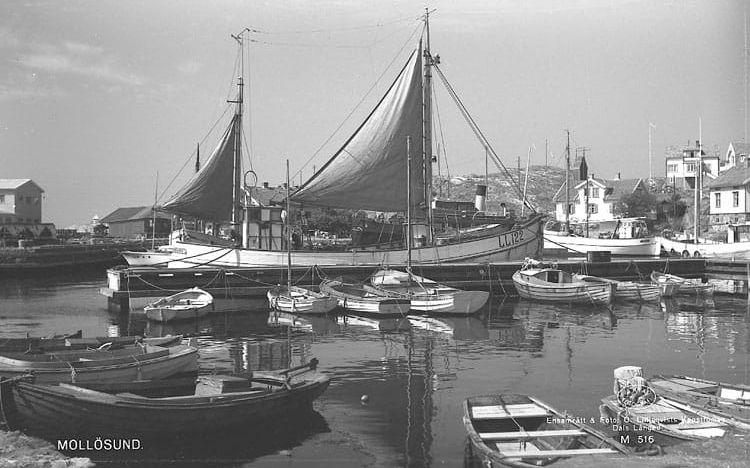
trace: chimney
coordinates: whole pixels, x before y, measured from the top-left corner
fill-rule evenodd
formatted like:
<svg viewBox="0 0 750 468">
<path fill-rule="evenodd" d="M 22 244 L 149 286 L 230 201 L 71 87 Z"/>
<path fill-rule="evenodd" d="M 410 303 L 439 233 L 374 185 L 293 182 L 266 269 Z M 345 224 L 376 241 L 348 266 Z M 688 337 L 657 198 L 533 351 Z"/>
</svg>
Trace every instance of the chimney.
<svg viewBox="0 0 750 468">
<path fill-rule="evenodd" d="M 477 211 L 485 211 L 486 207 L 486 201 L 487 185 L 476 185 L 475 207 Z"/>
<path fill-rule="evenodd" d="M 617 176 L 615 180 L 621 180 L 621 173 L 619 172 L 618 171 Z"/>
<path fill-rule="evenodd" d="M 267 189 L 268 187 L 269 189 L 269 182 L 265 181 L 263 183 L 263 187 Z"/>
<path fill-rule="evenodd" d="M 700 145 L 700 140 L 696 140 L 695 142 L 695 146 L 697 149 Z"/>
</svg>

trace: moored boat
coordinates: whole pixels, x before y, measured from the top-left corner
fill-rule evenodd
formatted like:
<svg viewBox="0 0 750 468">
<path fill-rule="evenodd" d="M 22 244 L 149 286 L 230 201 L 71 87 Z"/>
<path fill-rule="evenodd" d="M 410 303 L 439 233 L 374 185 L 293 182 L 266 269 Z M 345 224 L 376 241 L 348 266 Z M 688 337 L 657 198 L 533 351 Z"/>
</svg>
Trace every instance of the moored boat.
<svg viewBox="0 0 750 468">
<path fill-rule="evenodd" d="M 335 309 L 338 305 L 338 300 L 332 296 L 296 286 L 279 286 L 268 291 L 267 296 L 269 303 L 269 307 L 274 310 L 298 314 L 325 314 Z"/>
<path fill-rule="evenodd" d="M 341 280 L 324 280 L 320 285 L 320 291 L 336 298 L 340 307 L 355 312 L 379 315 L 380 316 L 404 316 L 408 313 L 410 306 L 410 300 L 405 297 L 394 297 L 374 287 L 364 284 L 357 284 L 345 283 Z"/>
<path fill-rule="evenodd" d="M 38 350 L 54 349 L 66 346 L 66 340 L 73 338 L 82 338 L 82 330 L 77 331 L 69 334 L 59 334 L 42 337 L 33 337 L 29 336 L 23 337 L 14 337 L 0 338 L 0 351 L 15 351 Z"/>
<path fill-rule="evenodd" d="M 165 298 L 160 299 L 147 305 L 144 309 L 147 318 L 154 321 L 163 322 L 191 319 L 202 317 L 208 314 L 213 306 L 213 296 L 209 293 L 198 288 L 194 287 Z"/>
<path fill-rule="evenodd" d="M 330 381 L 328 376 L 313 371 L 317 359 L 310 364 L 289 369 L 281 373 L 255 373 L 250 379 L 228 376 L 200 376 L 193 395 L 152 398 L 125 393 L 111 394 L 68 384 L 53 386 L 28 383 L 23 378 L 0 381 L 0 399 L 7 424 L 13 429 L 52 434 L 64 437 L 79 436 L 85 434 L 147 438 L 162 438 L 177 435 L 205 435 L 217 431 L 265 422 L 284 416 L 311 410 L 313 401 L 325 391 Z"/>
<path fill-rule="evenodd" d="M 558 269 L 537 267 L 525 264 L 523 269 L 515 272 L 512 276 L 513 282 L 520 297 L 531 300 L 572 303 L 597 304 L 608 305 L 612 303 L 615 292 L 615 285 L 611 283 L 598 281 L 593 282 L 577 279 L 569 273 Z"/>
<path fill-rule="evenodd" d="M 700 282 L 700 280 L 688 279 L 675 275 L 656 271 L 652 271 L 650 276 L 651 282 L 659 287 L 661 295 L 668 297 L 676 294 L 685 293 L 689 293 L 704 294 L 709 295 L 714 293 L 714 286 L 710 284 Z"/>
<path fill-rule="evenodd" d="M 613 455 L 630 453 L 630 449 L 591 427 L 531 396 L 512 394 L 503 394 L 472 397 L 463 402 L 463 420 L 474 454 L 487 466 L 535 467 L 549 464 L 561 458 L 594 455 Z"/>
<path fill-rule="evenodd" d="M 696 258 L 700 257 L 711 258 L 722 258 L 736 260 L 746 260 L 750 259 L 750 241 L 743 241 L 731 243 L 721 242 L 711 242 L 703 241 L 698 243 L 682 241 L 663 237 L 655 237 L 661 248 L 666 254 L 673 255 L 678 255 L 687 258 L 691 257 Z"/>
<path fill-rule="evenodd" d="M 659 394 L 684 404 L 690 405 L 709 412 L 750 424 L 750 386 L 741 384 L 731 384 L 706 380 L 687 376 L 675 375 L 671 376 L 657 375 L 648 380 L 648 384 Z"/>
<path fill-rule="evenodd" d="M 84 350 L 62 351 L 38 354 L 6 353 L 0 357 L 0 377 L 10 378 L 33 373 L 37 383 L 45 384 L 63 382 L 116 382 L 149 379 L 159 379 L 182 373 L 196 371 L 198 367 L 198 349 L 192 346 L 180 345 L 167 348 L 147 345 L 110 350 Z"/>
<path fill-rule="evenodd" d="M 587 275 L 574 274 L 574 278 L 586 282 L 597 282 L 614 284 L 615 289 L 614 294 L 616 299 L 627 301 L 656 301 L 660 296 L 660 291 L 658 286 L 648 283 L 641 283 L 630 281 L 620 281 L 604 278 Z"/>
<path fill-rule="evenodd" d="M 372 286 L 394 298 L 409 298 L 411 310 L 434 314 L 469 315 L 477 312 L 489 301 L 489 291 L 466 291 L 440 284 L 432 280 L 415 275 L 409 272 L 405 272 L 389 269 L 383 269 L 373 274 L 370 279 Z"/>
</svg>

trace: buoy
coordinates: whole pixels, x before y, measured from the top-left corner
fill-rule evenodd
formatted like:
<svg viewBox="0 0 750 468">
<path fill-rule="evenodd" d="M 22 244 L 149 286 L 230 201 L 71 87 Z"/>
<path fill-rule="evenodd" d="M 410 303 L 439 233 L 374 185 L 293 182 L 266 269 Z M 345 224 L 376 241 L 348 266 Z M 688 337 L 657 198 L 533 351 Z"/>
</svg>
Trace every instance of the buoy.
<svg viewBox="0 0 750 468">
<path fill-rule="evenodd" d="M 361 403 L 363 404 L 367 404 L 369 401 L 369 396 L 365 394 L 361 396 Z"/>
</svg>

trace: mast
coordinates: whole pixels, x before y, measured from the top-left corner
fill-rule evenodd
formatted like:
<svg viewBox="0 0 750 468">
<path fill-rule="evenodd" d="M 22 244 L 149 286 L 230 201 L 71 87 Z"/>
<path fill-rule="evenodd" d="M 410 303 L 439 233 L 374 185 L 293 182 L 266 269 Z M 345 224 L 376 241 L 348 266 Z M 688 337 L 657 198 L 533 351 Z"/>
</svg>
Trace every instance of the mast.
<svg viewBox="0 0 750 468">
<path fill-rule="evenodd" d="M 427 209 L 427 214 L 429 229 L 427 242 L 431 244 L 433 240 L 432 186 L 432 134 L 431 97 L 432 96 L 431 85 L 432 76 L 431 69 L 433 61 L 430 50 L 429 10 L 426 6 L 424 19 L 426 38 L 424 52 L 424 71 L 423 94 L 422 98 L 423 102 L 423 152 L 424 198 Z"/>
<path fill-rule="evenodd" d="M 291 298 L 291 295 L 291 255 L 291 242 L 292 238 L 291 233 L 291 228 L 290 193 L 290 178 L 289 161 L 287 158 L 286 163 L 286 215 L 287 245 L 287 291 Z"/>
<path fill-rule="evenodd" d="M 238 89 L 237 100 L 233 101 L 227 101 L 236 104 L 234 121 L 234 147 L 233 170 L 232 197 L 232 202 L 231 225 L 233 231 L 238 222 L 238 193 L 241 188 L 240 183 L 240 177 L 242 172 L 241 159 L 242 125 L 243 103 L 244 71 L 244 34 L 247 28 L 237 35 L 230 35 L 238 42 L 240 49 L 240 74 L 237 85 Z"/>
<path fill-rule="evenodd" d="M 411 211 L 411 136 L 407 135 L 406 143 L 407 161 L 407 235 L 407 271 L 410 283 L 411 277 L 411 252 L 412 234 Z"/>
<path fill-rule="evenodd" d="M 694 216 L 695 219 L 694 224 L 694 238 L 696 245 L 698 242 L 698 238 L 700 230 L 700 211 L 702 175 L 702 123 L 699 116 L 699 139 L 697 143 L 698 153 L 698 161 L 696 169 L 695 180 Z"/>
<path fill-rule="evenodd" d="M 567 137 L 566 152 L 565 184 L 566 190 L 565 222 L 566 230 L 565 236 L 570 233 L 570 200 L 569 183 L 570 161 L 570 134 L 569 130 L 566 130 Z"/>
<path fill-rule="evenodd" d="M 156 220 L 156 207 L 158 200 L 158 170 L 156 176 L 155 191 L 154 204 L 152 210 L 152 216 L 153 214 L 152 223 L 152 250 L 156 249 L 155 248 L 155 242 Z"/>
</svg>

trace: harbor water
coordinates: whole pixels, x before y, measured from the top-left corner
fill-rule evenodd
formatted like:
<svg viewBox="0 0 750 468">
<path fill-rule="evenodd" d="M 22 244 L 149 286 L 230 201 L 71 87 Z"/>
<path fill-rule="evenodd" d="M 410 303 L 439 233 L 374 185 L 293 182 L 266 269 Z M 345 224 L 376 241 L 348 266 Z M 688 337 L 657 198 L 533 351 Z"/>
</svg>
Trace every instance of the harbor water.
<svg viewBox="0 0 750 468">
<path fill-rule="evenodd" d="M 37 336 L 81 330 L 85 336 L 137 334 L 151 336 L 181 333 L 198 336 L 201 373 L 240 373 L 279 369 L 318 357 L 321 370 L 332 375 L 331 387 L 314 403 L 315 412 L 276 426 L 252 427 L 197 442 L 174 440 L 120 452 L 88 450 L 66 451 L 66 455 L 87 457 L 107 465 L 172 466 L 463 466 L 471 461 L 467 455 L 461 403 L 471 395 L 499 393 L 529 393 L 607 432 L 613 428 L 600 420 L 599 400 L 612 392 L 612 369 L 625 365 L 641 366 L 645 374 L 680 374 L 727 382 L 749 384 L 750 320 L 746 299 L 721 295 L 706 300 L 690 296 L 651 304 L 616 304 L 611 308 L 540 304 L 495 296 L 483 312 L 470 318 L 409 317 L 381 320 L 344 314 L 304 317 L 269 312 L 266 300 L 247 301 L 237 312 L 212 314 L 197 321 L 161 325 L 147 322 L 141 314 L 110 311 L 97 289 L 105 283 L 101 271 L 48 278 L 0 279 L 0 337 Z M 664 448 L 665 456 L 631 459 L 619 458 L 608 465 L 620 466 L 743 466 L 748 458 L 748 435 L 733 435 L 715 441 L 675 443 Z M 562 460 L 557 466 L 600 466 L 601 460 Z"/>
</svg>

